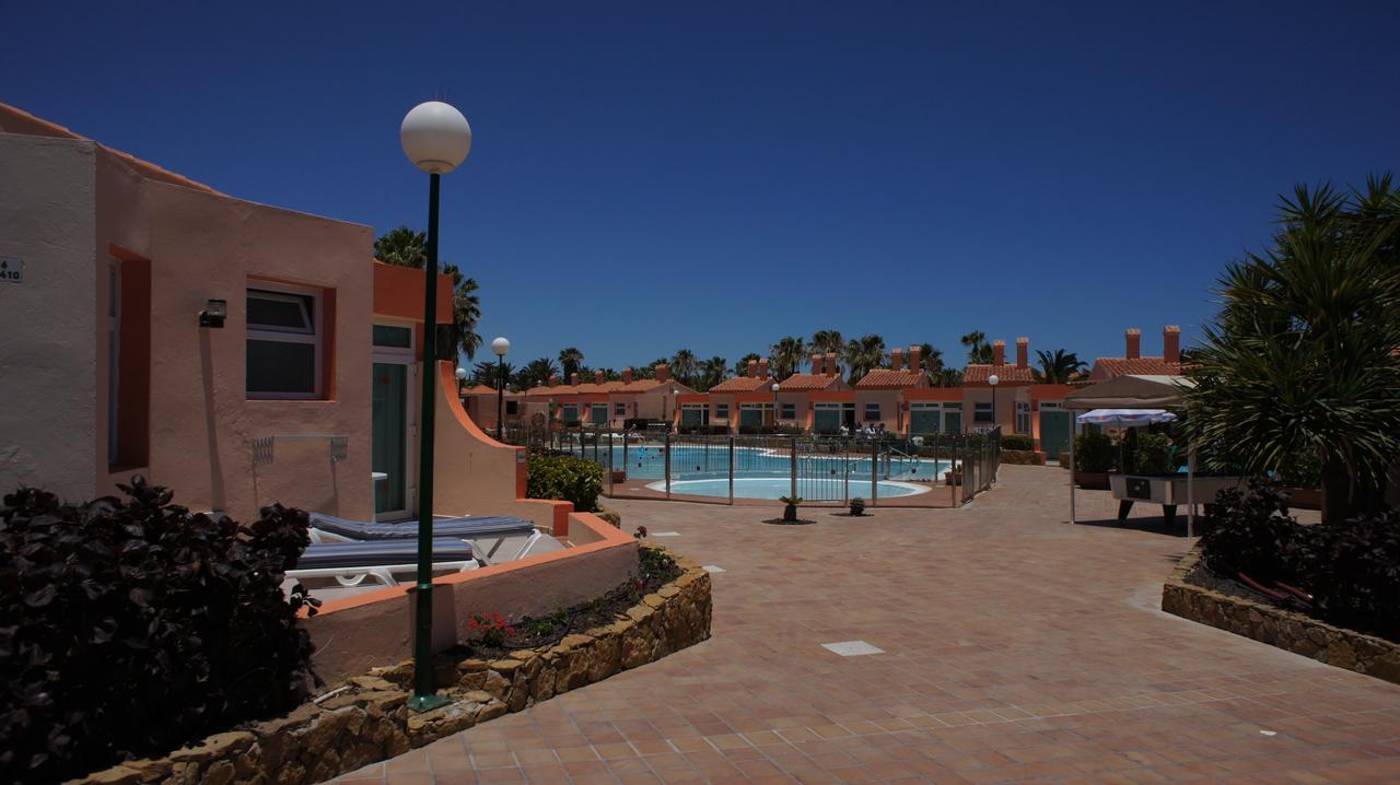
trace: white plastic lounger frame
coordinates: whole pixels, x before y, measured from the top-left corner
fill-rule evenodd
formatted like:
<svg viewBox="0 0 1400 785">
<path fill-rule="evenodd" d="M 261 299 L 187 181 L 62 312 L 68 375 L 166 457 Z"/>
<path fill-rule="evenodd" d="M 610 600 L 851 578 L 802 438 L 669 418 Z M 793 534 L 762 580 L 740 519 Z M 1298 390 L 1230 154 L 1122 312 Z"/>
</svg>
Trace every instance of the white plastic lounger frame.
<svg viewBox="0 0 1400 785">
<path fill-rule="evenodd" d="M 385 586 L 396 586 L 400 584 L 394 577 L 394 573 L 414 573 L 418 567 L 415 563 L 346 568 L 342 567 L 302 569 L 288 571 L 285 577 L 298 579 L 305 578 L 334 578 L 342 587 L 354 587 L 359 585 L 368 577 L 372 577 Z M 441 561 L 433 563 L 433 571 L 463 572 L 477 569 L 480 565 L 474 558 L 460 561 Z"/>
</svg>

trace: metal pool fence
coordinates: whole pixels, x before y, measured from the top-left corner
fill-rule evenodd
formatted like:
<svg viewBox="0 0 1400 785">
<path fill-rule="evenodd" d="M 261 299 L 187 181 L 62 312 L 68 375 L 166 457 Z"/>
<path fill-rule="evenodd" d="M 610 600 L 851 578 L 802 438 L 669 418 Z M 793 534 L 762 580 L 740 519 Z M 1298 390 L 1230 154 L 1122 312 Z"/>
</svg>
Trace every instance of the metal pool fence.
<svg viewBox="0 0 1400 785">
<path fill-rule="evenodd" d="M 896 504 L 903 506 L 955 506 L 966 503 L 995 482 L 1000 460 L 1000 429 L 982 433 L 932 434 L 911 438 L 877 438 L 804 435 L 722 435 L 624 431 L 601 428 L 533 428 L 518 426 L 507 428 L 506 441 L 540 451 L 577 455 L 597 464 L 605 470 L 605 493 L 610 497 L 671 498 L 732 504 L 735 499 L 775 499 L 780 496 L 799 497 L 806 503 L 844 503 L 859 497 L 869 505 Z"/>
</svg>

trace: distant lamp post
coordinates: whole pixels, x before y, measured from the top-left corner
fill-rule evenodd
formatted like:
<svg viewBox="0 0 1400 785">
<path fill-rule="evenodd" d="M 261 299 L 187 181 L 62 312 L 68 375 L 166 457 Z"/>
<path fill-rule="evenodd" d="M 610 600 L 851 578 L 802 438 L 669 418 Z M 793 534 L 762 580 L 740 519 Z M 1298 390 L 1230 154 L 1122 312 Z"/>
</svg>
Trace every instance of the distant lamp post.
<svg viewBox="0 0 1400 785">
<path fill-rule="evenodd" d="M 992 426 L 994 430 L 997 427 L 996 404 L 996 388 L 1000 380 L 996 374 L 993 374 L 988 377 L 988 383 L 991 387 L 992 399 Z"/>
<path fill-rule="evenodd" d="M 504 359 L 510 348 L 510 341 L 503 337 L 497 337 L 492 342 L 492 349 L 498 358 L 498 402 L 497 441 L 502 441 L 503 431 L 503 414 L 504 410 L 503 401 L 504 391 L 506 382 L 504 370 Z"/>
<path fill-rule="evenodd" d="M 423 368 L 422 374 L 419 447 L 417 579 L 415 597 L 416 619 L 414 649 L 414 694 L 408 703 L 411 710 L 422 712 L 444 705 L 448 700 L 434 694 L 432 659 L 432 565 L 435 387 L 439 208 L 440 176 L 456 169 L 468 156 L 473 138 L 466 118 L 455 108 L 443 102 L 430 101 L 414 106 L 401 122 L 400 139 L 403 152 L 417 168 L 429 174 L 429 211 L 426 244 Z"/>
<path fill-rule="evenodd" d="M 468 374 L 468 372 L 465 368 L 458 366 L 455 371 L 455 376 L 458 383 L 458 395 L 460 396 Z"/>
<path fill-rule="evenodd" d="M 778 398 L 778 394 L 780 390 L 780 384 L 776 381 L 770 386 L 773 393 L 773 423 L 775 432 L 778 426 L 778 415 L 779 409 Z"/>
</svg>

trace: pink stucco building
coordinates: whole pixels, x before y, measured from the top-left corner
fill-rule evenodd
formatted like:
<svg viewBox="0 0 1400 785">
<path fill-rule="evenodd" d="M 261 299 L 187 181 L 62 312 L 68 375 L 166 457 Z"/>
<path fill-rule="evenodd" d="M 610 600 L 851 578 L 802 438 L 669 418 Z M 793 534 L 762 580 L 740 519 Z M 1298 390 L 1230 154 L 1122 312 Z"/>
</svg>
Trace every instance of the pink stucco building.
<svg viewBox="0 0 1400 785">
<path fill-rule="evenodd" d="M 0 490 L 33 484 L 77 501 L 115 492 L 115 485 L 138 473 L 175 490 L 178 503 L 247 520 L 272 501 L 349 518 L 409 517 L 414 510 L 424 277 L 421 271 L 373 262 L 371 228 L 237 199 L 11 107 L 0 107 L 0 255 L 10 273 L 0 289 L 0 480 Z M 450 364 L 438 364 L 443 378 L 436 428 L 437 512 L 515 514 L 557 526 L 553 509 L 524 501 L 524 450 L 495 443 L 470 422 L 457 399 Z M 438 287 L 441 321 L 450 319 L 450 283 L 445 276 Z"/>
</svg>

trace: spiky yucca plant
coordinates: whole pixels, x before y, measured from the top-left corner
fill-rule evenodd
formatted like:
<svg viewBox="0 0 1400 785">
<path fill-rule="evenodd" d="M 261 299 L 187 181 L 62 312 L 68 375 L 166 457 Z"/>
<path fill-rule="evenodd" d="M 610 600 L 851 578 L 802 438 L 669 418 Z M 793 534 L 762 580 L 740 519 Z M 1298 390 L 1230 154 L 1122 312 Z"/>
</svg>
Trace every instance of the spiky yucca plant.
<svg viewBox="0 0 1400 785">
<path fill-rule="evenodd" d="M 1218 463 L 1233 464 L 1252 474 L 1287 473 L 1310 458 L 1320 463 L 1327 517 L 1334 522 L 1381 504 L 1387 473 L 1400 457 L 1400 238 L 1400 193 L 1389 175 L 1369 180 L 1365 189 L 1344 195 L 1326 185 L 1312 189 L 1300 185 L 1280 206 L 1281 226 L 1269 250 L 1230 265 L 1218 284 L 1224 305 L 1214 324 L 1204 328 L 1205 344 L 1193 354 L 1187 373 L 1198 383 L 1188 395 L 1187 429 Z"/>
</svg>

